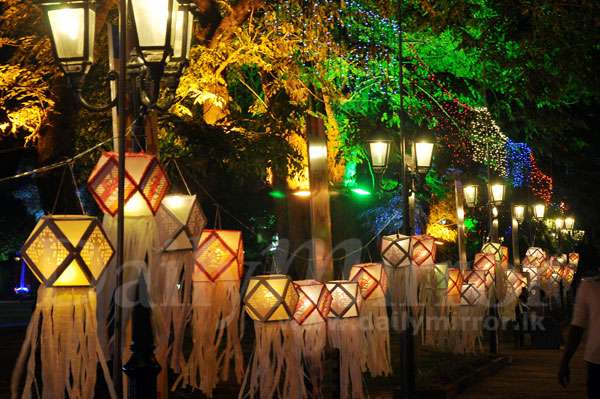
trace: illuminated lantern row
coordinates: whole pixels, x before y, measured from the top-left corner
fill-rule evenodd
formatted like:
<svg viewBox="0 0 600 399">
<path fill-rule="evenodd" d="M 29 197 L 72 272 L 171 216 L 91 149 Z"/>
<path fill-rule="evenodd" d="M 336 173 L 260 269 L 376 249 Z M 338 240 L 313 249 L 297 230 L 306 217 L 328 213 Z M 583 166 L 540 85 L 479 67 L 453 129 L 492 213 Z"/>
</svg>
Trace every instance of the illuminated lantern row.
<svg viewBox="0 0 600 399">
<path fill-rule="evenodd" d="M 221 281 L 239 281 L 243 275 L 244 254 L 242 236 L 242 231 L 204 229 L 201 234 L 195 256 L 195 265 L 193 277 L 193 281 L 197 282 L 208 281 L 212 282 Z"/>
<path fill-rule="evenodd" d="M 447 293 L 448 297 L 454 298 L 456 302 L 456 298 L 460 298 L 461 291 L 463 282 L 463 275 L 460 269 L 456 268 L 449 268 L 448 271 L 448 280 Z"/>
<path fill-rule="evenodd" d="M 360 288 L 363 299 L 380 298 L 384 297 L 388 286 L 387 276 L 382 265 L 378 263 L 367 263 L 355 265 L 351 269 L 349 279 L 350 281 L 357 282 Z"/>
<path fill-rule="evenodd" d="M 21 252 L 25 261 L 38 280 L 47 287 L 80 287 L 95 286 L 114 254 L 113 248 L 101 226 L 96 218 L 82 215 L 51 215 L 42 217 L 26 241 Z"/>
<path fill-rule="evenodd" d="M 486 287 L 489 288 L 494 284 L 495 280 L 495 273 L 496 259 L 493 254 L 477 253 L 474 258 L 473 269 L 475 271 L 480 271 L 484 273 L 485 283 Z"/>
<path fill-rule="evenodd" d="M 345 280 L 336 280 L 334 281 L 329 281 L 326 285 L 332 296 L 332 301 L 328 317 L 341 319 L 359 317 L 360 309 L 362 302 L 362 296 L 358 283 Z"/>
<path fill-rule="evenodd" d="M 520 295 L 522 289 L 527 287 L 527 277 L 523 274 L 518 271 L 514 270 L 507 270 L 507 279 L 508 283 L 512 290 L 515 296 Z"/>
<path fill-rule="evenodd" d="M 271 275 L 263 275 L 250 278 L 243 302 L 247 313 L 253 320 L 262 322 L 291 320 L 294 314 L 298 299 L 298 295 L 289 276 L 277 274 Z"/>
<path fill-rule="evenodd" d="M 155 215 L 159 208 L 164 197 L 169 189 L 169 182 L 163 170 L 155 156 L 143 153 L 125 153 L 125 206 L 124 211 L 127 216 L 146 216 Z M 116 215 L 118 208 L 118 154 L 113 152 L 103 153 L 88 180 L 88 188 L 100 208 L 106 213 L 112 216 Z"/>
<path fill-rule="evenodd" d="M 420 235 L 411 237 L 411 243 L 410 250 L 412 261 L 418 266 L 427 265 L 435 264 L 436 248 L 435 240 L 433 237 L 425 235 Z"/>
<path fill-rule="evenodd" d="M 159 226 L 159 233 L 162 252 L 191 251 L 196 249 L 197 241 L 206 223 L 206 218 L 198 202 L 196 195 L 167 195 L 163 200 L 161 206 L 156 215 L 156 219 Z"/>
<path fill-rule="evenodd" d="M 540 268 L 544 266 L 546 259 L 546 254 L 544 250 L 538 247 L 531 247 L 527 249 L 525 257 L 523 261 L 523 266 L 533 267 Z"/>
<path fill-rule="evenodd" d="M 394 235 L 384 236 L 383 235 L 381 245 L 381 255 L 385 265 L 390 267 L 397 268 L 410 265 L 410 247 L 411 237 L 399 234 Z"/>
<path fill-rule="evenodd" d="M 298 300 L 293 317 L 296 322 L 301 325 L 307 325 L 326 321 L 329 314 L 332 302 L 332 295 L 327 288 L 325 284 L 316 280 L 302 280 L 292 282 L 298 295 Z"/>
</svg>

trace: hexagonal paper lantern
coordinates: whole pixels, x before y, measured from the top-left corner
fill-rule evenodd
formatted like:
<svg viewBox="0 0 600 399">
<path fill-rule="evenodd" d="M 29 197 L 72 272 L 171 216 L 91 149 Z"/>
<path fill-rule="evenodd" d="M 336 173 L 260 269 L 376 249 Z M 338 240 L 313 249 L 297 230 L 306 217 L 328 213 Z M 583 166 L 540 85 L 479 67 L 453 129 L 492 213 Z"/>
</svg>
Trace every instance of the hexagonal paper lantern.
<svg viewBox="0 0 600 399">
<path fill-rule="evenodd" d="M 475 256 L 473 266 L 473 270 L 481 271 L 485 273 L 485 279 L 487 288 L 491 287 L 495 281 L 495 272 L 496 260 L 495 256 L 491 254 L 481 253 L 477 253 Z"/>
<path fill-rule="evenodd" d="M 436 248 L 435 240 L 433 237 L 424 235 L 411 236 L 411 243 L 410 252 L 411 258 L 414 264 L 418 266 L 427 265 L 435 264 Z"/>
<path fill-rule="evenodd" d="M 463 306 L 473 306 L 478 304 L 483 300 L 483 295 L 480 290 L 475 285 L 464 282 L 461 288 L 461 294 L 460 296 L 461 300 L 460 304 Z"/>
<path fill-rule="evenodd" d="M 436 263 L 433 269 L 434 273 L 435 283 L 435 288 L 439 290 L 447 290 L 448 286 L 448 263 Z"/>
<path fill-rule="evenodd" d="M 301 325 L 306 325 L 324 322 L 327 320 L 330 311 L 332 300 L 332 296 L 325 284 L 316 280 L 302 280 L 292 282 L 298 295 L 298 300 L 293 317 L 296 322 Z"/>
<path fill-rule="evenodd" d="M 575 268 L 578 266 L 579 258 L 579 254 L 577 253 L 569 253 L 568 258 L 568 264 Z"/>
<path fill-rule="evenodd" d="M 347 280 L 334 280 L 326 283 L 326 287 L 330 292 L 332 297 L 332 301 L 328 318 L 349 318 L 358 317 L 360 313 L 360 309 L 362 302 L 362 296 L 359 285 L 358 283 Z"/>
<path fill-rule="evenodd" d="M 574 277 L 575 271 L 569 266 L 567 266 L 562 269 L 562 277 L 565 282 L 569 284 L 572 283 Z"/>
<path fill-rule="evenodd" d="M 528 266 L 523 266 L 523 271 L 526 275 L 527 273 L 528 281 L 528 287 L 533 287 L 539 285 L 540 281 L 540 269 L 536 267 Z"/>
<path fill-rule="evenodd" d="M 525 257 L 523 261 L 523 266 L 538 267 L 542 267 L 546 259 L 546 255 L 545 251 L 540 248 L 536 247 L 531 247 L 527 249 Z"/>
<path fill-rule="evenodd" d="M 367 299 L 384 297 L 388 284 L 387 275 L 382 265 L 378 263 L 366 263 L 352 266 L 350 273 L 349 280 L 357 282 L 361 290 L 361 293 L 364 299 Z"/>
<path fill-rule="evenodd" d="M 447 293 L 448 297 L 459 298 L 463 282 L 463 275 L 460 269 L 456 268 L 448 268 L 448 278 Z"/>
<path fill-rule="evenodd" d="M 488 254 L 492 254 L 494 257 L 496 261 L 500 263 L 502 260 L 502 247 L 500 243 L 487 242 L 482 246 L 481 253 Z"/>
<path fill-rule="evenodd" d="M 100 277 L 114 255 L 114 250 L 102 227 L 96 218 L 82 215 L 50 215 L 41 218 L 23 246 L 21 253 L 28 266 L 41 283 L 48 287 L 76 287 L 95 286 Z"/>
<path fill-rule="evenodd" d="M 130 216 L 144 216 L 155 215 L 159 208 L 164 197 L 169 189 L 169 182 L 155 155 L 142 153 L 125 153 L 125 215 Z M 88 188 L 97 203 L 104 212 L 112 216 L 116 216 L 118 205 L 117 195 L 118 191 L 118 154 L 113 152 L 104 152 L 88 179 Z"/>
<path fill-rule="evenodd" d="M 206 218 L 198 202 L 196 195 L 167 195 L 163 200 L 159 209 L 156 215 L 156 219 L 159 226 L 159 234 L 162 252 L 191 251 L 195 249 L 202 230 L 206 224 Z"/>
<path fill-rule="evenodd" d="M 516 296 L 520 295 L 522 289 L 527 287 L 527 277 L 519 271 L 513 270 L 507 270 L 507 279 L 509 286 L 515 295 Z"/>
<path fill-rule="evenodd" d="M 289 276 L 278 274 L 266 275 L 255 276 L 250 279 L 243 300 L 246 313 L 254 320 L 263 322 L 274 321 L 282 321 L 291 320 L 294 314 L 298 299 L 298 295 Z"/>
<path fill-rule="evenodd" d="M 470 284 L 474 286 L 477 290 L 482 290 L 486 288 L 486 274 L 484 271 L 476 270 L 472 270 L 470 271 L 466 271 L 463 277 L 463 284 Z M 462 286 L 461 289 L 462 291 Z"/>
<path fill-rule="evenodd" d="M 381 256 L 385 265 L 390 267 L 397 268 L 410 265 L 410 247 L 411 237 L 399 234 L 394 235 L 384 236 L 383 235 L 381 245 Z"/>
<path fill-rule="evenodd" d="M 244 254 L 242 236 L 242 231 L 205 229 L 201 233 L 197 249 L 195 253 L 195 264 L 193 276 L 193 282 L 239 281 L 243 275 Z"/>
</svg>

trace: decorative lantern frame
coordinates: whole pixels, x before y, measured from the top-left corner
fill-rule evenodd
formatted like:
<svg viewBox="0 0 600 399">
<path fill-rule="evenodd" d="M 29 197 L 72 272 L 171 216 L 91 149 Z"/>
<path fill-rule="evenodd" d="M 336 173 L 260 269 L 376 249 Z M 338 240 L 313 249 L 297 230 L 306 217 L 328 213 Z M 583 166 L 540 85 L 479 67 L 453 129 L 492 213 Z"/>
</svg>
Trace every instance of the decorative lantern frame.
<svg viewBox="0 0 600 399">
<path fill-rule="evenodd" d="M 522 289 L 527 287 L 527 277 L 522 273 L 518 271 L 514 270 L 507 270 L 507 280 L 515 296 L 519 296 Z"/>
<path fill-rule="evenodd" d="M 436 253 L 437 249 L 434 238 L 430 236 L 426 235 L 417 235 L 411 237 L 410 245 L 410 251 L 411 259 L 414 264 L 418 266 L 429 265 L 433 265 L 435 262 Z"/>
<path fill-rule="evenodd" d="M 125 153 L 125 213 L 130 216 L 155 215 L 159 208 L 163 199 L 170 187 L 169 181 L 156 156 L 143 153 Z M 88 179 L 88 188 L 97 203 L 104 212 L 114 217 L 118 210 L 117 194 L 118 190 L 118 154 L 114 152 L 104 152 Z"/>
<path fill-rule="evenodd" d="M 261 275 L 250 278 L 243 300 L 245 309 L 248 315 L 254 320 L 264 322 L 292 320 L 298 299 L 298 295 L 289 276 L 285 275 L 275 274 L 273 275 Z"/>
<path fill-rule="evenodd" d="M 197 244 L 207 220 L 198 202 L 196 195 L 167 195 L 163 200 L 161 205 L 156 215 L 156 219 L 161 228 L 159 231 L 161 238 L 161 252 L 192 251 L 196 249 Z"/>
<path fill-rule="evenodd" d="M 474 260 L 473 267 L 473 271 L 482 271 L 484 274 L 486 288 L 490 288 L 495 282 L 496 277 L 495 274 L 496 260 L 495 256 L 491 254 L 481 253 L 477 253 Z"/>
<path fill-rule="evenodd" d="M 399 234 L 382 236 L 381 247 L 381 256 L 385 265 L 394 268 L 409 266 L 411 263 L 410 247 L 411 249 L 411 237 Z"/>
<path fill-rule="evenodd" d="M 244 249 L 242 235 L 242 231 L 232 230 L 226 230 L 204 229 L 201 233 L 197 249 L 195 253 L 195 264 L 193 277 L 193 281 L 197 282 L 236 281 L 240 281 L 243 274 L 244 258 Z"/>
<path fill-rule="evenodd" d="M 21 251 L 21 255 L 36 278 L 47 287 L 82 287 L 95 286 L 114 256 L 114 249 L 102 227 L 96 218 L 82 215 L 49 215 L 41 218 L 25 243 Z"/>
<path fill-rule="evenodd" d="M 448 280 L 447 295 L 450 297 L 460 297 L 461 290 L 463 282 L 463 274 L 460 269 L 456 268 L 448 268 Z"/>
<path fill-rule="evenodd" d="M 349 280 L 352 281 L 357 282 L 361 290 L 361 293 L 364 299 L 377 298 L 384 297 L 388 286 L 388 281 L 386 272 L 382 265 L 378 263 L 366 263 L 352 266 L 350 273 Z"/>
<path fill-rule="evenodd" d="M 314 280 L 301 280 L 299 281 L 294 281 L 293 285 L 298 295 L 298 299 L 293 317 L 296 322 L 301 325 L 305 325 L 325 322 L 329 316 L 332 302 L 332 295 L 324 283 Z"/>
<path fill-rule="evenodd" d="M 326 283 L 326 287 L 331 292 L 332 301 L 329 314 L 328 315 L 329 318 L 337 318 L 341 319 L 358 317 L 360 314 L 360 310 L 362 303 L 362 294 L 358 283 L 347 280 L 334 280 Z"/>
<path fill-rule="evenodd" d="M 460 302 L 461 306 L 473 306 L 478 305 L 482 298 L 482 294 L 480 290 L 473 284 L 465 282 L 461 288 L 461 293 L 460 297 L 462 302 Z"/>
<path fill-rule="evenodd" d="M 538 247 L 531 247 L 527 249 L 524 261 L 523 260 L 523 265 L 526 266 L 539 267 L 537 268 L 543 267 L 546 260 L 546 254 L 544 250 Z"/>
</svg>

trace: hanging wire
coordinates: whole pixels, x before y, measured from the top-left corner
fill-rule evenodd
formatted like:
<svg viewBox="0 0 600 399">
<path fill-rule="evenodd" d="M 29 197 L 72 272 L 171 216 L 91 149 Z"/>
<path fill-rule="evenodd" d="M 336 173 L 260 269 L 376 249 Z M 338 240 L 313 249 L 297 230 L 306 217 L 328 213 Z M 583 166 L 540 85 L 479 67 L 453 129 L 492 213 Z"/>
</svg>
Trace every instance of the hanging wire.
<svg viewBox="0 0 600 399">
<path fill-rule="evenodd" d="M 63 170 L 58 188 L 56 194 L 52 209 L 51 214 L 55 214 L 56 209 L 58 202 L 59 197 L 62 191 L 62 189 L 66 172 L 67 171 L 67 167 L 66 166 Z"/>
<path fill-rule="evenodd" d="M 215 229 L 221 229 L 222 227 L 221 222 L 220 205 L 217 203 L 215 203 L 215 212 L 214 223 Z"/>
<path fill-rule="evenodd" d="M 69 163 L 68 165 L 71 175 L 75 192 L 82 214 L 85 215 L 86 213 L 85 211 L 83 202 L 79 191 L 76 179 L 74 172 L 74 167 L 73 163 Z"/>
<path fill-rule="evenodd" d="M 173 162 L 179 175 L 181 180 L 183 183 L 188 194 L 189 195 L 191 195 L 191 192 L 186 180 L 177 161 L 177 159 L 174 159 Z"/>
</svg>

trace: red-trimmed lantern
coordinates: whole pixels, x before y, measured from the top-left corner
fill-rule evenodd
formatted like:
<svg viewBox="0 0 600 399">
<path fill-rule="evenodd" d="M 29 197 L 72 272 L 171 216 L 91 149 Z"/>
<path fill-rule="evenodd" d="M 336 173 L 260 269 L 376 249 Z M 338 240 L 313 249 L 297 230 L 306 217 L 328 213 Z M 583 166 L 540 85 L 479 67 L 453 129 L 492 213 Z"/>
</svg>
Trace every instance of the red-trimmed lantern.
<svg viewBox="0 0 600 399">
<path fill-rule="evenodd" d="M 482 290 L 486 288 L 486 272 L 479 270 L 466 271 L 463 277 L 463 284 L 470 284 L 474 286 L 477 290 Z"/>
<path fill-rule="evenodd" d="M 197 242 L 206 223 L 206 218 L 201 208 L 195 195 L 168 195 L 164 198 L 160 207 L 156 215 L 156 220 L 160 227 L 159 231 L 161 250 L 163 252 L 192 251 L 196 249 Z"/>
<path fill-rule="evenodd" d="M 306 325 L 324 322 L 327 320 L 330 311 L 332 300 L 332 296 L 325 284 L 316 280 L 302 280 L 292 282 L 298 295 L 298 299 L 293 317 L 296 322 L 301 325 Z"/>
<path fill-rule="evenodd" d="M 418 266 L 427 265 L 431 265 L 435 263 L 436 249 L 435 239 L 433 237 L 426 235 L 411 236 L 410 248 L 410 252 L 411 258 L 414 264 Z"/>
<path fill-rule="evenodd" d="M 449 268 L 448 271 L 448 277 L 447 296 L 455 302 L 460 302 L 460 295 L 462 287 L 463 281 L 463 275 L 460 269 L 456 268 Z"/>
<path fill-rule="evenodd" d="M 358 283 L 346 280 L 336 280 L 332 281 L 328 281 L 326 285 L 332 296 L 332 301 L 328 318 L 351 318 L 358 317 L 360 313 L 360 309 L 362 302 L 362 295 Z"/>
<path fill-rule="evenodd" d="M 478 288 L 473 284 L 465 282 L 461 287 L 460 304 L 463 306 L 472 306 L 480 304 L 480 303 L 484 297 L 481 290 L 483 288 Z"/>
<path fill-rule="evenodd" d="M 546 254 L 544 250 L 538 247 L 531 247 L 527 249 L 525 257 L 523 261 L 524 266 L 536 267 L 538 268 L 543 267 L 546 260 Z"/>
<path fill-rule="evenodd" d="M 125 216 L 146 216 L 155 215 L 159 208 L 164 197 L 169 189 L 169 182 L 155 155 L 142 153 L 125 153 Z M 104 212 L 112 216 L 116 215 L 118 208 L 118 154 L 113 152 L 104 152 L 88 179 L 88 188 L 97 203 Z"/>
<path fill-rule="evenodd" d="M 410 247 L 411 237 L 399 234 L 394 235 L 384 236 L 383 235 L 381 245 L 381 256 L 385 265 L 389 267 L 396 268 L 402 267 L 410 265 Z"/>
<path fill-rule="evenodd" d="M 367 263 L 355 265 L 351 268 L 350 275 L 350 280 L 358 283 L 363 297 L 365 299 L 377 298 L 384 297 L 387 290 L 388 282 L 386 273 L 382 265 L 378 263 Z"/>
<path fill-rule="evenodd" d="M 242 236 L 242 231 L 226 230 L 218 230 L 206 229 L 201 232 L 199 243 L 195 255 L 195 265 L 193 277 L 193 281 L 198 282 L 235 281 L 239 281 L 243 275 L 244 254 Z"/>
<path fill-rule="evenodd" d="M 496 258 L 493 254 L 480 253 L 476 253 L 475 256 L 473 266 L 473 270 L 483 272 L 485 276 L 486 286 L 488 288 L 494 284 L 495 280 L 495 274 Z"/>
<path fill-rule="evenodd" d="M 577 268 L 579 261 L 580 257 L 578 253 L 569 253 L 568 258 L 568 262 L 571 267 L 576 268 Z"/>
</svg>

